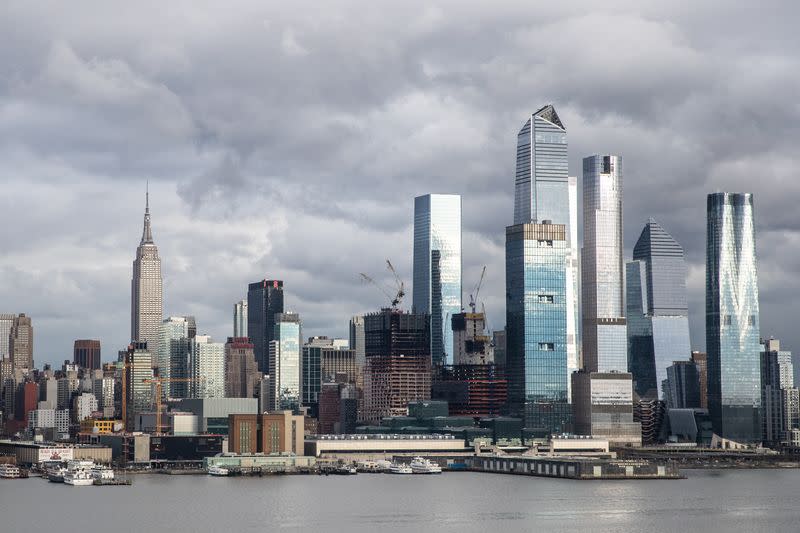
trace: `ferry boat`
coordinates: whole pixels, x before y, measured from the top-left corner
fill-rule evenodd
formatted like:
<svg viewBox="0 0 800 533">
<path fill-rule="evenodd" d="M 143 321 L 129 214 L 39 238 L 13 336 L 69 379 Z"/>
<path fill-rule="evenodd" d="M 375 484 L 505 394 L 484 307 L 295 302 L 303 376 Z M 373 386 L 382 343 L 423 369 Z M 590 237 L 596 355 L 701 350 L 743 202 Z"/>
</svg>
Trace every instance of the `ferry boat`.
<svg viewBox="0 0 800 533">
<path fill-rule="evenodd" d="M 219 466 L 213 465 L 208 468 L 208 474 L 214 476 L 229 476 L 229 470 Z"/>
<path fill-rule="evenodd" d="M 91 468 L 91 472 L 93 480 L 101 480 L 99 481 L 114 480 L 114 473 L 113 469 L 100 465 L 96 465 Z"/>
<path fill-rule="evenodd" d="M 89 486 L 93 484 L 94 480 L 92 473 L 92 468 L 95 466 L 93 461 L 70 461 L 67 467 L 67 471 L 64 477 L 64 483 L 73 486 Z"/>
<path fill-rule="evenodd" d="M 15 465 L 9 464 L 0 464 L 0 478 L 9 479 L 19 478 L 22 477 L 21 470 Z"/>
<path fill-rule="evenodd" d="M 349 465 L 340 465 L 334 469 L 333 473 L 339 475 L 357 475 L 357 470 L 355 466 Z"/>
<path fill-rule="evenodd" d="M 389 466 L 388 472 L 392 474 L 411 474 L 413 473 L 412 469 L 409 465 L 405 464 L 397 463 L 391 463 L 390 468 Z"/>
<path fill-rule="evenodd" d="M 414 474 L 440 474 L 442 471 L 441 467 L 427 459 L 420 457 L 415 457 L 410 464 L 410 468 Z"/>
</svg>

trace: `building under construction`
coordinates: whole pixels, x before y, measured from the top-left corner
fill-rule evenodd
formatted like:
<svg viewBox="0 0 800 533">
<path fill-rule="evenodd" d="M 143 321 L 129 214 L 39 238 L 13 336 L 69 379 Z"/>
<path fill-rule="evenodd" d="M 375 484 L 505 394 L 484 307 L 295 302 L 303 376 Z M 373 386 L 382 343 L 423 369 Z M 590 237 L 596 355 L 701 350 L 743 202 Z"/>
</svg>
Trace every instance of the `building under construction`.
<svg viewBox="0 0 800 533">
<path fill-rule="evenodd" d="M 430 399 L 431 380 L 430 327 L 429 315 L 423 313 L 419 314 L 403 312 L 395 308 L 385 308 L 378 312 L 364 315 L 365 354 L 364 385 L 364 405 L 360 420 L 369 423 L 376 423 L 385 417 L 406 415 L 408 402 Z"/>
<path fill-rule="evenodd" d="M 463 312 L 452 316 L 451 320 L 453 335 L 453 359 L 455 365 L 486 365 L 494 362 L 494 355 L 491 337 L 485 334 L 485 313 Z"/>
<path fill-rule="evenodd" d="M 493 364 L 461 364 L 443 366 L 437 369 L 433 377 L 432 390 L 432 399 L 448 402 L 450 416 L 491 417 L 500 415 L 507 400 L 507 382 L 503 368 Z"/>
</svg>

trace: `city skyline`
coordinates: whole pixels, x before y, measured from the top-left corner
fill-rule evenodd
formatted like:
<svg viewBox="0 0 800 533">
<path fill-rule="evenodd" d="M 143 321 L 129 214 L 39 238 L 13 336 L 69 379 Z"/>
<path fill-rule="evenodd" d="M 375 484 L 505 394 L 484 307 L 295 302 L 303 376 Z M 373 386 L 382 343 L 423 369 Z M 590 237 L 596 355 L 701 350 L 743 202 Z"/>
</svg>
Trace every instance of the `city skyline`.
<svg viewBox="0 0 800 533">
<path fill-rule="evenodd" d="M 502 328 L 504 311 L 503 227 L 511 223 L 513 135 L 521 117 L 550 100 L 570 129 L 569 174 L 580 176 L 580 158 L 595 152 L 620 153 L 626 161 L 625 258 L 629 256 L 639 228 L 652 215 L 687 249 L 692 348 L 703 349 L 704 195 L 715 190 L 753 192 L 761 210 L 758 217 L 762 334 L 780 337 L 789 348 L 800 343 L 788 319 L 798 284 L 791 275 L 796 261 L 787 250 L 798 239 L 796 222 L 788 215 L 795 186 L 784 179 L 795 165 L 784 114 L 761 104 L 757 92 L 781 87 L 769 63 L 732 53 L 728 39 L 699 30 L 712 18 L 709 10 L 694 10 L 691 24 L 681 15 L 647 10 L 613 17 L 591 9 L 577 13 L 556 8 L 544 22 L 522 8 L 500 7 L 483 26 L 489 36 L 479 40 L 486 62 L 450 62 L 453 44 L 471 50 L 473 34 L 455 27 L 468 13 L 429 23 L 430 48 L 420 52 L 412 28 L 421 18 L 403 11 L 388 37 L 401 43 L 396 54 L 377 48 L 378 61 L 362 53 L 386 37 L 384 29 L 359 28 L 367 44 L 353 57 L 359 75 L 322 77 L 314 66 L 333 36 L 290 15 L 279 21 L 258 9 L 230 16 L 239 44 L 218 41 L 189 22 L 174 36 L 155 30 L 160 47 L 142 52 L 121 35 L 141 36 L 153 27 L 134 16 L 118 34 L 63 16 L 59 31 L 23 35 L 9 30 L 19 59 L 3 67 L 34 91 L 2 86 L 0 98 L 29 113 L 46 108 L 59 112 L 23 128 L 9 115 L 0 120 L 15 141 L 1 145 L 5 157 L 3 226 L 21 228 L 7 234 L 0 295 L 8 313 L 25 313 L 34 319 L 37 364 L 68 360 L 75 338 L 101 339 L 106 360 L 126 344 L 131 252 L 141 228 L 141 197 L 148 177 L 164 280 L 164 316 L 196 314 L 200 331 L 220 340 L 230 335 L 230 306 L 246 296 L 246 283 L 265 278 L 285 280 L 291 308 L 302 314 L 307 333 L 345 337 L 349 315 L 375 309 L 382 303 L 378 293 L 359 284 L 360 270 L 380 278 L 386 257 L 391 259 L 408 285 L 411 279 L 411 198 L 431 192 L 450 192 L 463 196 L 464 282 L 468 289 L 488 262 L 483 290 L 491 329 Z M 578 47 L 548 41 L 553 31 L 573 38 L 612 19 L 616 36 L 596 61 L 583 60 Z M 230 82 L 241 95 L 255 95 L 256 110 L 235 106 L 230 112 L 212 102 L 229 87 L 198 73 L 199 60 L 230 65 Z M 237 60 L 239 47 L 262 51 L 270 69 L 310 91 L 296 100 Z M 775 43 L 765 43 L 736 9 L 726 13 L 741 45 L 793 62 Z M 562 65 L 564 75 L 508 77 L 504 72 L 538 72 L 550 63 Z M 273 19 L 268 42 L 257 40 L 248 20 Z M 634 43 L 665 52 L 648 58 L 622 53 Z M 746 87 L 736 83 L 742 60 L 756 66 Z M 360 104 L 343 95 L 356 88 L 349 79 L 375 80 L 374 84 L 359 83 Z M 776 109 L 792 109 L 784 92 L 772 91 Z M 773 36 L 785 37 L 780 19 L 772 19 Z M 75 120 L 91 125 L 67 139 Z M 611 55 L 620 56 L 613 71 L 601 67 Z M 302 66 L 302 73 L 281 63 L 285 57 Z M 28 11 L 1 22 L 15 25 Z M 203 53 L 209 46 L 219 52 L 213 59 Z M 315 124 L 311 131 L 295 126 L 303 122 Z M 451 81 L 464 78 L 467 91 Z M 542 51 L 531 58 L 530 44 Z M 739 87 L 732 94 L 718 87 Z"/>
</svg>

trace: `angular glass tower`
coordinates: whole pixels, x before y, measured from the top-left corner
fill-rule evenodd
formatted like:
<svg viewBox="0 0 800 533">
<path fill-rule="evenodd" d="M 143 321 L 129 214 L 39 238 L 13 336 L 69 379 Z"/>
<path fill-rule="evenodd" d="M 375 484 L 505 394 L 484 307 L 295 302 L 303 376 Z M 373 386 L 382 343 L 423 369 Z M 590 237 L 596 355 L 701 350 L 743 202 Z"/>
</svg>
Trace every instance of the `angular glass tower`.
<svg viewBox="0 0 800 533">
<path fill-rule="evenodd" d="M 518 134 L 515 191 L 514 225 L 506 228 L 506 360 L 510 414 L 525 418 L 526 427 L 545 429 L 551 433 L 568 431 L 571 421 L 569 402 L 569 372 L 578 367 L 577 312 L 577 210 L 571 203 L 576 195 L 576 180 L 568 178 L 567 141 L 565 128 L 552 105 L 546 105 L 530 116 Z"/>
<path fill-rule="evenodd" d="M 453 194 L 429 194 L 415 198 L 413 264 L 413 313 L 430 313 L 431 327 L 431 355 L 433 364 L 453 364 L 452 330 L 449 326 L 452 315 L 462 312 L 461 196 Z"/>
<path fill-rule="evenodd" d="M 761 440 L 761 416 L 759 312 L 753 205 L 753 196 L 749 193 L 711 193 L 707 199 L 706 304 L 706 344 L 708 355 L 708 403 L 714 431 L 722 437 L 743 442 L 756 442 Z"/>
<path fill-rule="evenodd" d="M 270 343 L 275 337 L 275 315 L 284 311 L 283 280 L 264 280 L 248 284 L 247 309 L 247 334 L 254 346 L 254 352 L 259 369 L 262 373 L 272 375 L 274 371 L 269 364 L 269 349 Z"/>
<path fill-rule="evenodd" d="M 686 280 L 687 270 L 682 246 L 654 220 L 650 219 L 644 228 L 633 250 L 633 260 L 626 264 L 627 292 L 626 297 L 628 347 L 628 370 L 633 374 L 634 388 L 641 398 L 664 399 L 662 383 L 667 377 L 667 368 L 675 361 L 687 359 L 691 353 L 688 320 L 688 308 L 686 296 Z"/>
<path fill-rule="evenodd" d="M 287 409 L 297 411 L 301 403 L 301 325 L 299 315 L 292 313 L 279 313 L 274 316 L 274 334 L 269 347 L 269 365 L 271 369 L 272 398 L 271 399 L 272 409 L 282 410 Z"/>
<path fill-rule="evenodd" d="M 583 324 L 582 331 L 584 368 L 591 372 L 627 372 L 627 338 L 624 297 L 622 203 L 623 197 L 622 158 L 614 155 L 593 155 L 583 159 L 583 206 L 584 214 L 583 253 L 581 257 L 582 277 Z"/>
</svg>

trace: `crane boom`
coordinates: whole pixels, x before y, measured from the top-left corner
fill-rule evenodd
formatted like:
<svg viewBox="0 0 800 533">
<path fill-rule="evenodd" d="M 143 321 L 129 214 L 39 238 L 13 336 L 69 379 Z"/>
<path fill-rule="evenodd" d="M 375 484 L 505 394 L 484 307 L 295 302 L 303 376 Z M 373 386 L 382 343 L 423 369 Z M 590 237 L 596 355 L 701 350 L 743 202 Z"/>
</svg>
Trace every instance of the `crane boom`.
<svg viewBox="0 0 800 533">
<path fill-rule="evenodd" d="M 360 273 L 360 275 L 362 282 L 369 283 L 373 285 L 381 291 L 388 299 L 391 303 L 393 308 L 396 305 L 394 300 L 395 300 L 393 296 L 372 278 L 364 273 Z"/>
<path fill-rule="evenodd" d="M 474 290 L 470 295 L 470 306 L 473 314 L 475 313 L 478 296 L 485 274 L 486 270 L 486 266 L 484 265 L 478 282 Z"/>
<path fill-rule="evenodd" d="M 404 282 L 400 278 L 398 274 L 389 259 L 386 259 L 387 267 L 391 272 L 394 276 L 397 289 L 396 296 L 392 300 L 392 306 L 396 307 L 400 304 L 402 300 L 405 295 L 404 286 Z"/>
</svg>

